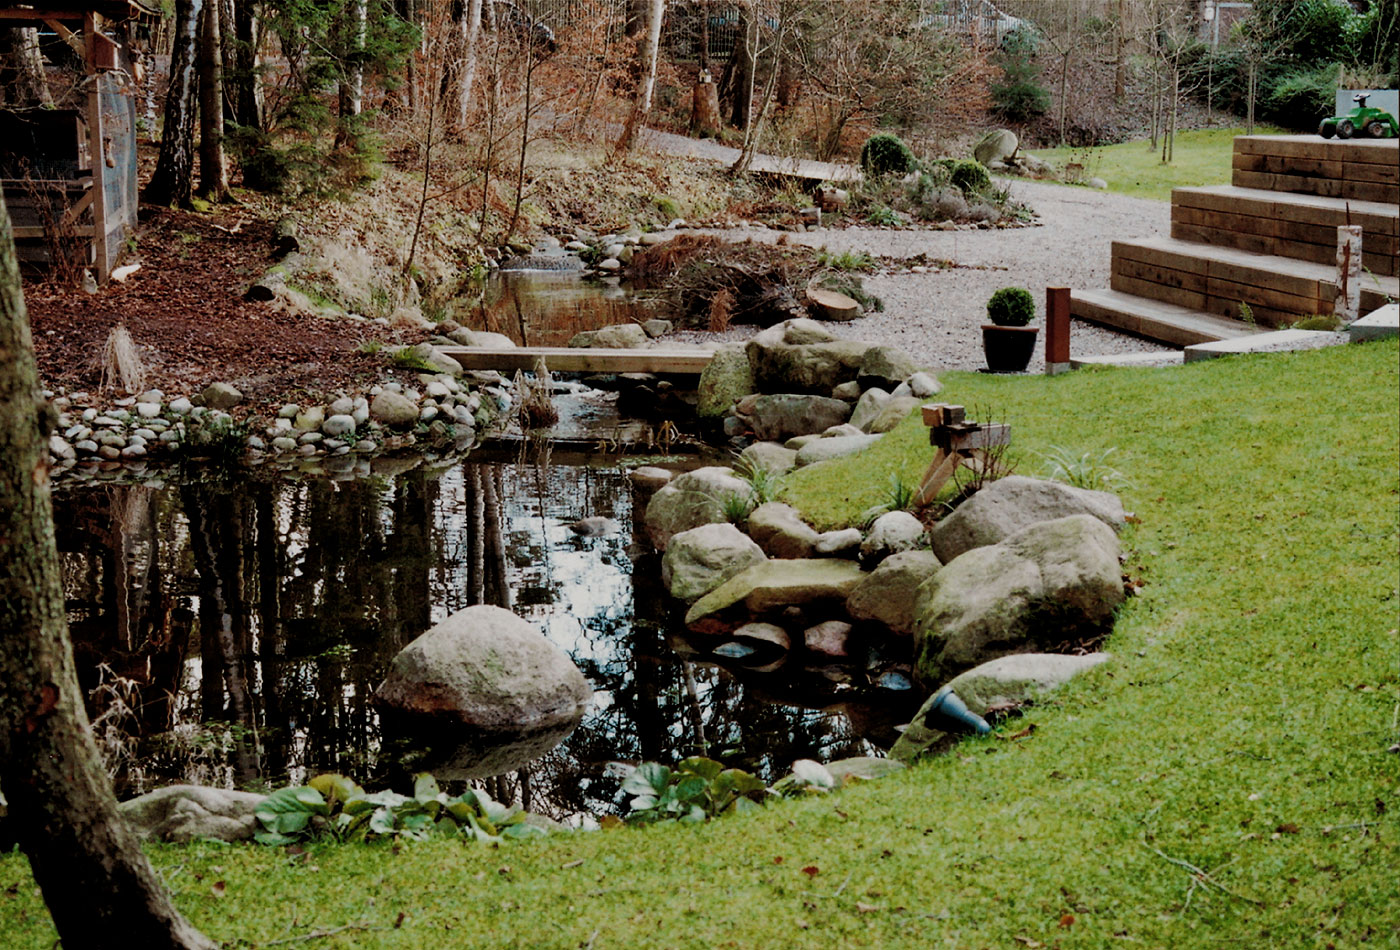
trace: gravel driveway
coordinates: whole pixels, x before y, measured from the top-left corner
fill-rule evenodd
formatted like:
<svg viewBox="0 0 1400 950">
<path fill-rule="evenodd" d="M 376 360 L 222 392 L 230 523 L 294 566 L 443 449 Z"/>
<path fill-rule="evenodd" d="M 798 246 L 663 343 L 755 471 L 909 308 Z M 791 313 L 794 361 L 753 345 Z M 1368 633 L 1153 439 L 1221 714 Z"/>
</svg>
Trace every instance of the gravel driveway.
<svg viewBox="0 0 1400 950">
<path fill-rule="evenodd" d="M 1086 289 L 1108 287 L 1110 272 L 1111 241 L 1169 234 L 1170 204 L 1076 187 L 1018 180 L 1009 182 L 1013 198 L 1032 207 L 1040 216 L 1037 226 L 999 230 L 940 231 L 857 228 L 800 232 L 744 231 L 755 240 L 774 242 L 784 232 L 788 241 L 838 251 L 859 250 L 886 257 L 927 257 L 956 261 L 957 267 L 925 273 L 887 273 L 866 278 L 866 288 L 883 299 L 886 309 L 853 322 L 827 324 L 838 337 L 899 345 L 919 363 L 938 369 L 980 369 L 983 365 L 981 333 L 987 299 L 998 287 L 1023 286 L 1033 293 L 1042 322 L 1046 286 Z M 1168 350 L 1162 345 L 1076 320 L 1072 321 L 1071 352 L 1075 356 Z M 667 339 L 673 342 L 748 338 L 756 329 L 745 327 L 722 334 L 678 334 Z M 1043 338 L 1028 371 L 1043 372 Z M 716 232 L 735 238 L 735 231 Z"/>
</svg>

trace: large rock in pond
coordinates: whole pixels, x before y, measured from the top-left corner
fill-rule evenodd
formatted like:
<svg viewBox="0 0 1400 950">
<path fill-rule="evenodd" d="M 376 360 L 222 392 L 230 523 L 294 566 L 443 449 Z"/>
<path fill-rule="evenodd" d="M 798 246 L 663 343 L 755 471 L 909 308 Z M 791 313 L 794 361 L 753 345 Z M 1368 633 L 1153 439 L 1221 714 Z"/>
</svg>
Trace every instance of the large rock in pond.
<svg viewBox="0 0 1400 950">
<path fill-rule="evenodd" d="M 1106 653 L 1071 655 L 1031 653 L 1006 656 L 980 665 L 955 677 L 945 686 L 976 716 L 985 717 L 990 710 L 1019 707 L 1035 701 L 1059 688 L 1076 675 L 1100 665 L 1111 657 Z M 945 690 L 941 689 L 927 700 L 902 733 L 890 752 L 890 757 L 907 763 L 929 751 L 943 745 L 960 731 L 933 709 Z"/>
<path fill-rule="evenodd" d="M 719 346 L 701 374 L 698 386 L 696 412 L 700 418 L 719 418 L 727 414 L 734 403 L 756 391 L 751 365 L 743 344 L 735 343 Z"/>
<path fill-rule="evenodd" d="M 844 401 L 824 396 L 805 394 L 785 393 L 750 397 L 742 400 L 739 407 L 741 418 L 747 418 L 757 439 L 765 441 L 783 441 L 794 436 L 823 432 L 830 427 L 844 423 L 851 413 L 851 406 Z"/>
<path fill-rule="evenodd" d="M 673 535 L 662 559 L 662 579 L 672 596 L 688 603 L 697 599 L 749 567 L 767 559 L 758 544 L 731 523 L 716 523 L 701 526 Z"/>
<path fill-rule="evenodd" d="M 181 843 L 202 839 L 212 839 L 231 842 L 251 839 L 260 828 L 254 810 L 266 796 L 254 793 L 191 785 L 176 785 L 159 789 L 120 804 L 119 811 L 140 838 Z"/>
<path fill-rule="evenodd" d="M 645 526 L 652 545 L 663 552 L 673 535 L 704 524 L 728 521 L 725 508 L 728 499 L 750 499 L 753 490 L 728 467 L 711 466 L 678 475 L 653 495 L 646 509 Z"/>
<path fill-rule="evenodd" d="M 1013 475 L 990 482 L 935 525 L 931 532 L 934 550 L 945 564 L 969 550 L 997 543 L 1033 524 L 1079 514 L 1091 515 L 1116 530 L 1124 524 L 1125 516 L 1121 501 L 1112 493 L 1077 488 L 1057 481 Z"/>
<path fill-rule="evenodd" d="M 798 320 L 777 325 L 756 335 L 747 344 L 747 353 L 752 368 L 757 391 L 771 393 L 803 393 L 827 395 L 841 383 L 855 380 L 869 344 L 859 342 L 828 339 L 823 342 L 797 343 L 791 341 L 820 338 L 804 324 L 810 323 L 818 330 L 822 329 L 811 321 Z"/>
<path fill-rule="evenodd" d="M 807 558 L 811 556 L 819 534 L 803 521 L 798 511 L 791 506 L 777 502 L 769 502 L 755 508 L 749 515 L 747 526 L 748 534 L 770 557 L 794 559 Z"/>
<path fill-rule="evenodd" d="M 588 683 L 568 655 L 524 620 L 504 608 L 480 604 L 456 612 L 408 644 L 397 654 L 385 679 L 375 692 L 375 701 L 388 715 L 413 724 L 458 726 L 498 733 L 525 733 L 570 728 L 578 722 L 593 693 Z"/>
<path fill-rule="evenodd" d="M 840 606 L 865 576 L 855 562 L 837 559 L 770 560 L 749 568 L 729 580 L 694 603 L 685 617 L 686 626 L 694 632 L 716 634 L 733 631 L 755 617 L 781 610 L 786 607 L 825 603 Z"/>
<path fill-rule="evenodd" d="M 1030 526 L 998 544 L 977 548 L 947 563 L 920 591 L 915 632 L 915 674 L 920 683 L 929 688 L 964 670 L 1000 656 L 1034 651 L 1046 645 L 1101 636 L 1110 628 L 1114 613 L 1124 599 L 1117 535 L 1106 524 L 1088 515 L 1076 515 Z"/>
<path fill-rule="evenodd" d="M 924 550 L 911 550 L 889 556 L 872 571 L 851 594 L 847 601 L 847 611 L 853 619 L 878 622 L 896 634 L 910 636 L 914 633 L 919 589 L 939 571 L 941 564 L 932 552 Z"/>
</svg>

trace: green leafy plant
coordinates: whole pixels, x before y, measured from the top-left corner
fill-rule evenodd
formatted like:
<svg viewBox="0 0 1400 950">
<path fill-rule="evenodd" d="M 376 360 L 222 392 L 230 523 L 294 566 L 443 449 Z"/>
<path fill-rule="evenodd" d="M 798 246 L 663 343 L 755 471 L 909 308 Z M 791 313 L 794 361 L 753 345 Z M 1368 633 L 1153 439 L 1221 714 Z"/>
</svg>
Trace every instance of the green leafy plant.
<svg viewBox="0 0 1400 950">
<path fill-rule="evenodd" d="M 842 271 L 870 271 L 875 269 L 876 261 L 869 253 L 863 250 L 849 250 L 838 252 L 833 252 L 823 249 L 817 252 L 816 258 L 819 264 L 830 269 Z"/>
<path fill-rule="evenodd" d="M 950 184 L 956 187 L 966 196 L 981 196 L 990 192 L 992 183 L 989 172 L 980 163 L 973 160 L 963 160 L 955 163 L 950 172 L 949 178 Z"/>
<path fill-rule="evenodd" d="M 422 372 L 436 372 L 430 364 L 423 358 L 413 353 L 411 347 L 402 347 L 392 352 L 391 361 L 395 367 Z"/>
<path fill-rule="evenodd" d="M 882 133 L 870 137 L 862 147 L 860 158 L 861 166 L 867 173 L 877 177 L 892 174 L 904 174 L 916 167 L 917 161 L 908 146 L 897 135 Z"/>
<path fill-rule="evenodd" d="M 1302 318 L 1292 323 L 1290 328 L 1294 329 L 1318 331 L 1334 331 L 1341 328 L 1341 320 L 1334 314 L 1317 314 Z"/>
<path fill-rule="evenodd" d="M 909 511 L 914 509 L 914 500 L 918 492 L 918 486 L 909 484 L 896 472 L 890 472 L 889 479 L 884 498 L 881 502 L 865 510 L 861 516 L 862 523 L 867 525 L 882 515 L 894 511 Z"/>
<path fill-rule="evenodd" d="M 1061 446 L 1052 446 L 1043 456 L 1045 460 L 1044 471 L 1047 477 L 1081 488 L 1108 491 L 1118 491 L 1127 484 L 1127 479 L 1120 471 L 1108 464 L 1109 459 L 1117 452 L 1117 448 L 1108 448 L 1098 453 L 1086 452 L 1076 455 L 1070 450 Z"/>
<path fill-rule="evenodd" d="M 1035 319 L 1035 306 L 1034 299 L 1029 291 L 1024 288 L 1014 287 L 1007 287 L 995 291 L 988 300 L 987 307 L 988 316 L 992 323 L 998 326 L 1017 327 L 1026 326 Z"/>
<path fill-rule="evenodd" d="M 753 493 L 747 494 L 728 494 L 722 497 L 721 508 L 724 517 L 730 524 L 739 524 L 746 520 L 749 515 L 758 503 Z"/>
<path fill-rule="evenodd" d="M 544 827 L 528 822 L 529 815 L 516 806 L 503 806 L 481 791 L 469 790 L 451 799 L 441 791 L 430 773 L 416 775 L 412 797 L 387 790 L 369 794 L 351 780 L 335 773 L 316 776 L 307 785 L 277 789 L 260 802 L 254 812 L 262 828 L 254 840 L 265 845 L 283 845 L 322 836 L 345 841 L 387 836 L 423 839 L 430 837 L 461 837 L 491 843 L 546 834 Z"/>
<path fill-rule="evenodd" d="M 866 221 L 871 224 L 886 227 L 895 227 L 905 224 L 904 218 L 896 211 L 884 205 L 878 205 L 866 214 Z"/>
<path fill-rule="evenodd" d="M 1239 305 L 1239 319 L 1243 322 L 1251 326 L 1256 325 L 1256 319 L 1253 313 L 1252 309 L 1248 303 L 1241 301 Z"/>
<path fill-rule="evenodd" d="M 356 351 L 361 354 L 372 355 L 380 352 L 383 348 L 384 344 L 382 340 L 374 339 L 366 339 L 358 342 L 356 346 Z"/>
<path fill-rule="evenodd" d="M 755 506 L 775 501 L 782 489 L 783 477 L 751 458 L 740 456 L 734 466 L 735 473 L 747 482 L 752 493 L 752 500 Z"/>
</svg>

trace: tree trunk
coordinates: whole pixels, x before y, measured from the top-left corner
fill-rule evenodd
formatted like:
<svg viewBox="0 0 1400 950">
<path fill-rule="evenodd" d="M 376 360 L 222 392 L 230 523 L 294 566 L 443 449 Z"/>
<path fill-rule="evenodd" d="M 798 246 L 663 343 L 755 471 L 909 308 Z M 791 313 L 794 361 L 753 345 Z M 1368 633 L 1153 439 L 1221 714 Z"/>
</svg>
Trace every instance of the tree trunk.
<svg viewBox="0 0 1400 950">
<path fill-rule="evenodd" d="M 756 119 L 746 128 L 740 155 L 731 168 L 733 174 L 742 174 L 747 172 L 758 147 L 778 82 L 786 32 L 786 21 L 780 20 L 778 35 L 774 42 L 771 68 L 762 93 L 761 102 Z"/>
<path fill-rule="evenodd" d="M 161 146 L 155 170 L 144 194 L 145 200 L 158 204 L 189 206 L 192 187 L 196 90 L 195 50 L 196 28 L 204 0 L 175 0 L 175 32 Z"/>
<path fill-rule="evenodd" d="M 732 109 L 729 124 L 741 128 L 747 128 L 750 118 L 754 77 L 754 66 L 757 54 L 757 15 L 752 9 L 740 8 L 740 23 L 742 42 L 737 43 L 731 56 L 732 74 Z"/>
<path fill-rule="evenodd" d="M 235 121 L 240 125 L 257 129 L 262 129 L 261 105 L 259 101 L 257 78 L 259 59 L 257 47 L 258 33 L 257 9 L 254 0 L 235 0 L 234 18 L 235 52 L 235 68 L 232 78 L 235 88 L 233 95 Z"/>
<path fill-rule="evenodd" d="M 1117 10 L 1115 36 L 1114 77 L 1114 96 L 1115 102 L 1122 102 L 1126 93 L 1126 75 L 1127 69 L 1126 46 L 1126 33 L 1127 29 L 1126 16 L 1126 0 L 1117 0 Z"/>
<path fill-rule="evenodd" d="M 345 52 L 349 65 L 339 87 L 339 114 L 342 119 L 360 115 L 363 110 L 363 81 L 364 75 L 362 57 L 365 42 L 366 20 L 367 13 L 366 0 L 350 0 L 346 8 L 346 21 L 343 25 L 345 33 Z"/>
<path fill-rule="evenodd" d="M 469 0 L 465 5 L 465 17 L 459 24 L 459 28 L 462 48 L 462 57 L 457 87 L 457 117 L 456 127 L 459 133 L 465 130 L 470 107 L 472 89 L 477 69 L 478 53 L 478 38 L 480 34 L 483 0 Z"/>
<path fill-rule="evenodd" d="M 36 28 L 0 28 L 0 62 L 9 57 L 14 65 L 10 68 L 0 69 L 0 90 L 8 88 L 8 93 L 0 94 L 0 101 L 21 108 L 52 108 L 54 104 L 47 85 L 45 68 Z"/>
<path fill-rule="evenodd" d="M 1067 97 L 1069 64 L 1073 53 L 1073 46 L 1068 46 L 1062 56 L 1059 97 L 1058 134 L 1060 147 L 1064 147 L 1066 143 Z"/>
<path fill-rule="evenodd" d="M 48 431 L 52 420 L 38 402 L 39 387 L 7 210 L 0 201 L 0 540 L 0 708 L 0 785 L 8 801 L 9 824 L 27 857 L 64 946 L 94 950 L 129 948 L 216 948 L 174 908 L 130 829 L 120 816 L 86 716 L 69 640 L 48 485 Z"/>
<path fill-rule="evenodd" d="M 223 147 L 224 111 L 222 76 L 221 5 L 217 0 L 206 0 L 200 19 L 199 97 L 200 107 L 200 196 L 214 202 L 226 201 L 229 195 L 228 171 Z"/>
<path fill-rule="evenodd" d="M 622 134 L 615 148 L 615 154 L 624 155 L 630 152 L 650 110 L 655 83 L 659 53 L 659 42 L 666 0 L 650 0 L 648 13 L 647 32 L 641 51 L 643 76 Z"/>
</svg>

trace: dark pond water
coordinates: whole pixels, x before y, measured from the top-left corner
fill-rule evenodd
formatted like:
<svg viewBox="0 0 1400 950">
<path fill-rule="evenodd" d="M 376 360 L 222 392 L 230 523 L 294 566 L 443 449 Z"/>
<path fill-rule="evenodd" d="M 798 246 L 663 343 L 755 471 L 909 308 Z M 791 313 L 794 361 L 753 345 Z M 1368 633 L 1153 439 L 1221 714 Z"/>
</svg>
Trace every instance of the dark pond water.
<svg viewBox="0 0 1400 950">
<path fill-rule="evenodd" d="M 797 758 L 831 759 L 874 752 L 913 711 L 910 694 L 876 686 L 889 658 L 865 657 L 847 668 L 808 668 L 795 657 L 777 672 L 728 671 L 715 665 L 707 647 L 667 633 L 681 628 L 660 585 L 658 559 L 632 535 L 639 518 L 624 467 L 556 456 L 548 460 L 475 456 L 446 467 L 380 462 L 375 477 L 209 480 L 179 485 L 92 485 L 65 489 L 54 499 L 70 624 L 97 731 L 124 797 L 174 780 L 247 787 L 282 784 L 334 769 L 376 786 L 402 781 L 406 751 L 383 732 L 370 698 L 398 649 L 454 610 L 481 603 L 509 606 L 569 653 L 596 690 L 594 707 L 563 745 L 519 770 L 488 780 L 495 795 L 557 817 L 617 812 L 620 780 L 607 769 L 610 761 L 664 760 L 704 751 L 774 780 Z M 586 514 L 613 518 L 618 531 L 598 538 L 579 538 L 567 526 Z"/>
<path fill-rule="evenodd" d="M 454 309 L 452 316 L 466 327 L 505 334 L 518 344 L 532 346 L 564 346 L 576 333 L 618 323 L 641 322 L 657 317 L 669 318 L 669 308 L 659 295 L 636 292 L 612 279 L 600 281 L 583 279 L 575 272 L 539 271 L 495 272 L 488 278 L 480 298 L 459 303 Z"/>
</svg>

